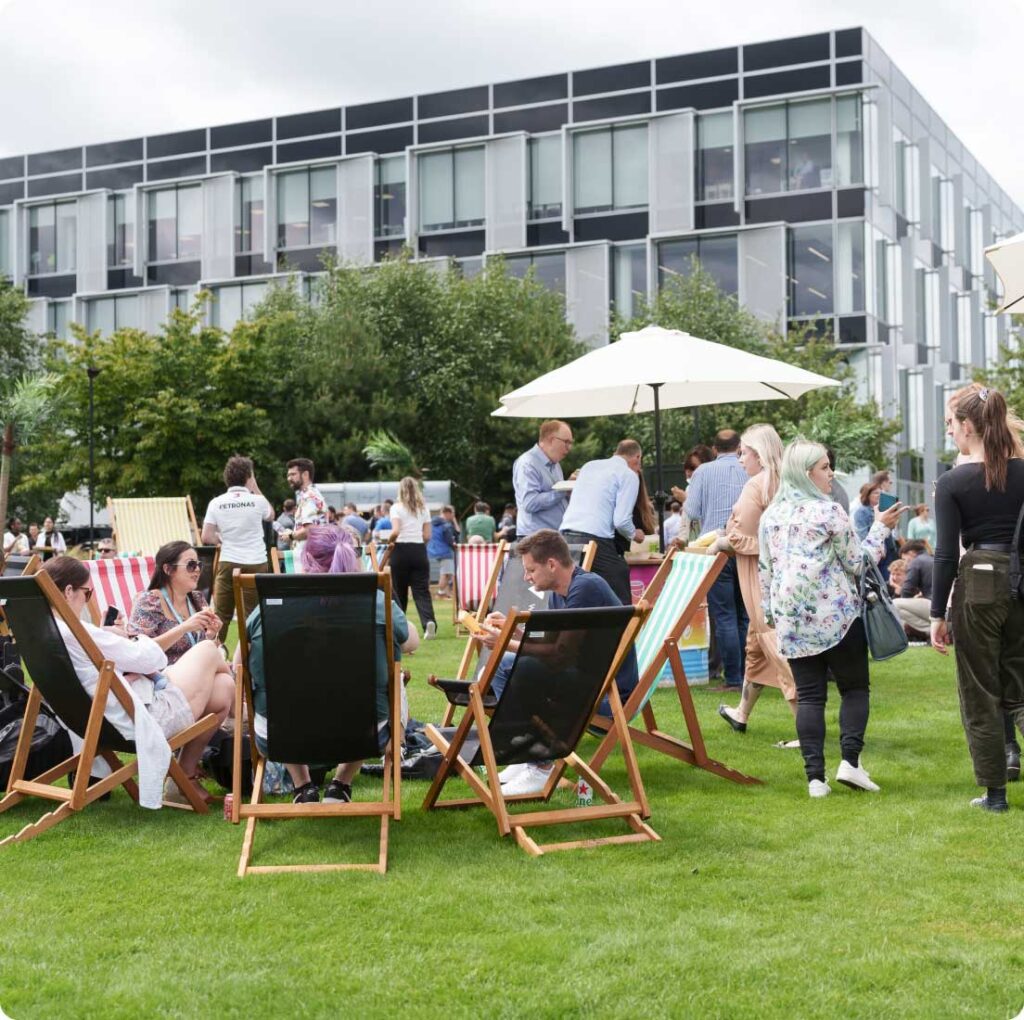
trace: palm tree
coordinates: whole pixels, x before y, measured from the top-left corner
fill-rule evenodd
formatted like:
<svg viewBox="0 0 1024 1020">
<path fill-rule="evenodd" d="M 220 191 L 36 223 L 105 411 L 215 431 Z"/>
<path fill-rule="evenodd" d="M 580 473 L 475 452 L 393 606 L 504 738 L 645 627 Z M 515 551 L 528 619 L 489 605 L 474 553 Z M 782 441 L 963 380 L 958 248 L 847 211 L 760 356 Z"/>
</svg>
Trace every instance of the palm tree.
<svg viewBox="0 0 1024 1020">
<path fill-rule="evenodd" d="M 0 523 L 5 523 L 7 518 L 9 489 L 13 457 L 19 445 L 31 437 L 55 410 L 58 379 L 54 373 L 26 374 L 0 388 L 0 426 L 4 432 L 0 449 Z"/>
</svg>

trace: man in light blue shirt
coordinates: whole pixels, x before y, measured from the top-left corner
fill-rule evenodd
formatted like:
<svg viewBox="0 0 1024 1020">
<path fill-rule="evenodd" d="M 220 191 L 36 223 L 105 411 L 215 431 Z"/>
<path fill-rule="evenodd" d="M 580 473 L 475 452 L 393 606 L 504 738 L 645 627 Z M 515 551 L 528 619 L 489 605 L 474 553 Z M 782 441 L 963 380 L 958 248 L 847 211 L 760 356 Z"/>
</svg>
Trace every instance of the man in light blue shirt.
<svg viewBox="0 0 1024 1020">
<path fill-rule="evenodd" d="M 572 448 L 573 437 L 571 428 L 564 421 L 552 420 L 541 424 L 538 442 L 515 461 L 513 468 L 513 482 L 517 507 L 516 536 L 521 539 L 541 529 L 559 530 L 570 493 L 554 490 L 552 486 L 564 480 L 560 463 Z"/>
<path fill-rule="evenodd" d="M 561 527 L 562 534 L 570 544 L 584 544 L 592 540 L 598 544 L 592 571 L 605 579 L 623 605 L 631 605 L 629 570 L 623 555 L 633 540 L 642 540 L 644 534 L 634 526 L 633 515 L 639 490 L 639 474 L 642 458 L 641 446 L 634 440 L 627 439 L 620 442 L 613 456 L 605 460 L 590 461 L 580 469 Z"/>
<path fill-rule="evenodd" d="M 693 474 L 686 492 L 685 511 L 690 518 L 699 520 L 701 534 L 714 530 L 723 532 L 748 477 L 737 456 L 741 438 L 735 431 L 727 429 L 718 433 L 713 444 L 717 459 L 700 465 Z M 730 557 L 708 593 L 708 608 L 714 635 L 722 661 L 726 688 L 738 691 L 742 688 L 748 618 L 742 599 L 734 557 Z"/>
</svg>

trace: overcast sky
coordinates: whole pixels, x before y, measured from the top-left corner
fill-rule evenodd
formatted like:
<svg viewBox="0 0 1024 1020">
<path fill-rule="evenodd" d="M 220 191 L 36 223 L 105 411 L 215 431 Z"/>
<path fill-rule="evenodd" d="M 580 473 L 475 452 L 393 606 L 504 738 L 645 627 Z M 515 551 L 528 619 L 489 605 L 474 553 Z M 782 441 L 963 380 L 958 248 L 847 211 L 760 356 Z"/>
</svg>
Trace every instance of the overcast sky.
<svg viewBox="0 0 1024 1020">
<path fill-rule="evenodd" d="M 314 109 L 846 27 L 864 26 L 1008 193 L 1024 207 L 1024 118 L 1021 64 L 1024 22 L 1023 0 L 817 0 L 813 3 L 772 0 L 394 0 L 383 3 L 340 0 L 67 0 L 0 0 L 0 157 Z"/>
</svg>

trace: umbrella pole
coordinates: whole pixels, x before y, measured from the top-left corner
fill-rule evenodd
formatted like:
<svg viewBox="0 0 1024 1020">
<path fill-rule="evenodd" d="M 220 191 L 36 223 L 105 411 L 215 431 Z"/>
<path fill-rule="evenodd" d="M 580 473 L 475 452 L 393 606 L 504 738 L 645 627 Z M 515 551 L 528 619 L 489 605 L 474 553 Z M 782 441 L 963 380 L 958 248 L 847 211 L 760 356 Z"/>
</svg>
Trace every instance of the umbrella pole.
<svg viewBox="0 0 1024 1020">
<path fill-rule="evenodd" d="M 660 552 L 665 553 L 664 534 L 664 506 L 667 495 L 664 491 L 661 444 L 659 390 L 662 384 L 649 384 L 653 391 L 654 403 L 655 452 L 657 489 L 655 496 L 658 520 L 658 538 Z"/>
</svg>

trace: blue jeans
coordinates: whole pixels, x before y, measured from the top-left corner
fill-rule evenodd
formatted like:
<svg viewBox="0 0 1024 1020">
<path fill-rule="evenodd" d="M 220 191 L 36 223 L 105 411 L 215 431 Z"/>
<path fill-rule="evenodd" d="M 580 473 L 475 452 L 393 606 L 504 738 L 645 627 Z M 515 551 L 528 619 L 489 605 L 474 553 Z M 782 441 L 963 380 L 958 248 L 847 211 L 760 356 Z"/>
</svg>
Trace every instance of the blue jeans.
<svg viewBox="0 0 1024 1020">
<path fill-rule="evenodd" d="M 739 585 L 735 558 L 729 558 L 708 593 L 708 607 L 718 649 L 723 663 L 725 684 L 738 689 L 743 685 L 745 649 L 748 624 L 748 619 Z"/>
</svg>

